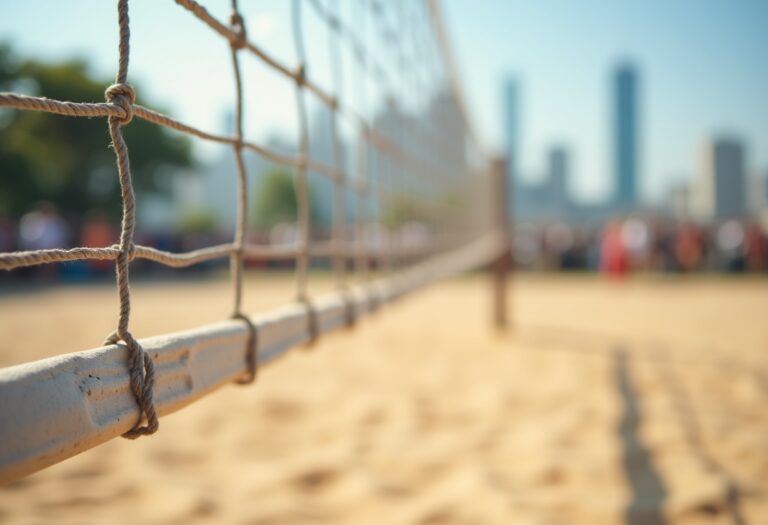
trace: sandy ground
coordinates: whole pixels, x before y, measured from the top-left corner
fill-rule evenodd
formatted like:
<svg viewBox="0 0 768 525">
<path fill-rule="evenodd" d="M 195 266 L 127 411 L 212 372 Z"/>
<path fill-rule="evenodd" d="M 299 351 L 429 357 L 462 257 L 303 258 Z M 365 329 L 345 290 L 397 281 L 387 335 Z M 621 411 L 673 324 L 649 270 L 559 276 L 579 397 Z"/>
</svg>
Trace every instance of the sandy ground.
<svg viewBox="0 0 768 525">
<path fill-rule="evenodd" d="M 522 277 L 513 289 L 515 329 L 504 336 L 491 331 L 487 282 L 476 276 L 438 285 L 384 310 L 353 331 L 325 338 L 312 352 L 297 352 L 264 371 L 256 385 L 227 387 L 163 421 L 158 435 L 134 441 L 116 440 L 0 490 L 0 523 L 223 523 L 271 525 L 309 523 L 372 524 L 598 524 L 603 523 L 768 524 L 768 280 L 646 279 L 616 284 L 591 278 Z M 92 287 L 0 296 L 0 364 L 6 365 L 93 346 L 113 327 L 116 299 L 111 287 Z M 145 336 L 216 320 L 228 312 L 230 299 L 227 283 L 209 282 L 137 286 L 133 332 Z M 248 282 L 248 308 L 252 311 L 278 304 L 291 296 L 289 280 Z"/>
</svg>

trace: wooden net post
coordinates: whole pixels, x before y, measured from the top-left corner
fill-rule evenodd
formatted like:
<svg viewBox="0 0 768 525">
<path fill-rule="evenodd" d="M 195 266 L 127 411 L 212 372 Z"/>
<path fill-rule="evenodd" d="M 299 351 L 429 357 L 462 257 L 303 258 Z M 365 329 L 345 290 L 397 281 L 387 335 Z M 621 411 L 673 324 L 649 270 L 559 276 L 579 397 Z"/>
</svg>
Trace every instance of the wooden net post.
<svg viewBox="0 0 768 525">
<path fill-rule="evenodd" d="M 498 256 L 491 266 L 492 282 L 492 292 L 494 325 L 497 330 L 505 330 L 509 328 L 510 322 L 510 315 L 507 296 L 509 275 L 512 268 L 511 237 L 510 208 L 510 200 L 509 186 L 507 178 L 507 161 L 503 156 L 492 159 L 491 166 L 491 195 L 493 202 L 493 219 L 496 227 L 503 237 L 503 245 Z"/>
</svg>

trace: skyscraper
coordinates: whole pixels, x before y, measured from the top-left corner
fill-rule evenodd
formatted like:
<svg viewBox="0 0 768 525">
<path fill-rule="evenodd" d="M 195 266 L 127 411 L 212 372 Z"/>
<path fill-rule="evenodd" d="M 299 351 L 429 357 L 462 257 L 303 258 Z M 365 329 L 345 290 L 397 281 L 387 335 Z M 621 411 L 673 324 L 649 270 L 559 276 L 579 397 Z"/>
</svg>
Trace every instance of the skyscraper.
<svg viewBox="0 0 768 525">
<path fill-rule="evenodd" d="M 691 210 L 692 188 L 685 182 L 678 182 L 671 185 L 668 190 L 667 197 L 667 208 L 673 218 L 679 221 L 686 221 L 691 219 Z"/>
<path fill-rule="evenodd" d="M 614 123 L 612 133 L 613 141 L 615 193 L 615 204 L 621 210 L 628 211 L 634 209 L 637 204 L 638 145 L 637 76 L 633 66 L 625 63 L 618 66 L 614 73 L 613 84 L 613 113 Z"/>
<path fill-rule="evenodd" d="M 565 147 L 561 146 L 555 146 L 550 149 L 549 154 L 549 158 L 548 179 L 547 183 L 549 192 L 551 209 L 554 215 L 564 218 L 568 216 L 570 208 L 570 203 L 567 189 L 568 169 L 568 153 Z"/>
<path fill-rule="evenodd" d="M 508 200 L 512 205 L 512 210 L 515 215 L 523 214 L 530 200 L 526 196 L 526 187 L 521 178 L 520 167 L 520 90 L 519 81 L 514 77 L 508 77 L 504 84 L 503 96 L 504 104 L 504 120 L 506 144 L 506 158 L 507 162 L 508 190 L 511 194 Z"/>
<path fill-rule="evenodd" d="M 516 182 L 520 175 L 519 171 L 520 131 L 519 121 L 520 117 L 520 101 L 519 84 L 516 78 L 510 76 L 506 81 L 504 87 L 504 120 L 506 143 L 506 152 L 508 167 L 508 173 L 511 180 Z"/>
<path fill-rule="evenodd" d="M 702 167 L 696 185 L 693 205 L 698 219 L 706 220 L 743 217 L 747 210 L 746 201 L 746 179 L 744 167 L 744 147 L 738 140 L 724 138 L 719 138 L 706 145 L 704 152 Z"/>
</svg>

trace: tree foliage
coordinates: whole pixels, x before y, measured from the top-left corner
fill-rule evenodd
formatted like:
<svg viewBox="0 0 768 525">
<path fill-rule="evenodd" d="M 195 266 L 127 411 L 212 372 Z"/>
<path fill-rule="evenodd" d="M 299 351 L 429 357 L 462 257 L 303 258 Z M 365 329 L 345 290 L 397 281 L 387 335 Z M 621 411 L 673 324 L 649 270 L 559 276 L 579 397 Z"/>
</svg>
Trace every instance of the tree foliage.
<svg viewBox="0 0 768 525">
<path fill-rule="evenodd" d="M 267 229 L 277 224 L 287 222 L 295 222 L 297 218 L 297 202 L 293 179 L 291 172 L 285 169 L 275 168 L 265 172 L 257 190 L 254 209 L 254 219 L 257 227 Z"/>
<path fill-rule="evenodd" d="M 105 118 L 70 117 L 30 111 L 0 109 L 0 210 L 16 219 L 42 200 L 53 202 L 66 215 L 78 217 L 90 210 L 105 212 L 115 220 L 119 215 L 121 201 L 114 153 L 110 147 L 110 140 Z M 94 78 L 83 60 L 71 60 L 55 63 L 17 59 L 9 46 L 0 44 L 0 90 L 18 91 L 60 100 L 80 102 L 103 101 L 105 88 L 111 83 L 109 79 Z M 138 192 L 164 192 L 169 190 L 168 170 L 191 166 L 193 162 L 189 140 L 185 137 L 136 118 L 124 128 L 124 136 L 129 148 L 134 186 Z M 141 86 L 134 86 L 139 98 L 138 103 L 152 106 L 142 96 Z"/>
</svg>

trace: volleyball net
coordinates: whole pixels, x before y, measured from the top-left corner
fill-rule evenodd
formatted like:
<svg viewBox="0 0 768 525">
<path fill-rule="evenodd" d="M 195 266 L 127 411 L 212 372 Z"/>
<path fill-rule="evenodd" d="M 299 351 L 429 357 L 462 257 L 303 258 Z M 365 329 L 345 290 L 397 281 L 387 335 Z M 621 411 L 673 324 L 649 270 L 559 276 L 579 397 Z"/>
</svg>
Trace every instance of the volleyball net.
<svg viewBox="0 0 768 525">
<path fill-rule="evenodd" d="M 127 0 L 118 0 L 119 59 L 115 84 L 106 87 L 106 102 L 67 101 L 0 92 L 0 108 L 44 112 L 73 117 L 106 117 L 115 154 L 122 201 L 122 219 L 118 245 L 0 253 L 0 269 L 92 259 L 114 260 L 119 304 L 116 327 L 101 347 L 0 370 L 0 482 L 9 482 L 121 435 L 132 438 L 157 432 L 159 416 L 173 412 L 228 382 L 252 383 L 259 367 L 297 346 L 310 344 L 324 333 L 351 324 L 380 306 L 431 282 L 495 262 L 510 250 L 490 163 L 473 132 L 437 0 L 387 2 L 374 0 L 350 3 L 343 10 L 335 0 L 293 0 L 291 5 L 292 37 L 297 63 L 284 63 L 248 35 L 246 17 L 233 0 L 229 19 L 219 19 L 196 0 L 176 0 L 181 16 L 193 16 L 228 43 L 235 88 L 234 134 L 215 134 L 136 103 L 136 95 L 129 81 L 130 25 Z M 234 157 L 237 219 L 231 242 L 177 254 L 135 243 L 137 209 L 130 164 L 130 145 L 123 137 L 123 128 L 138 118 L 205 141 L 229 146 Z M 177 268 L 219 259 L 229 259 L 233 310 L 221 314 L 227 320 L 188 331 L 141 339 L 130 330 L 130 266 L 138 258 Z M 241 72 L 243 60 L 255 60 L 293 84 L 298 130 L 295 152 L 276 151 L 249 138 L 244 131 L 244 107 L 259 87 L 245 89 Z M 249 235 L 249 174 L 244 156 L 253 154 L 292 171 L 296 199 L 295 240 L 278 243 L 255 243 Z M 296 301 L 274 311 L 252 317 L 242 310 L 244 262 L 282 260 L 295 262 Z M 309 100 L 323 107 L 329 116 L 331 162 L 313 157 L 309 129 Z M 336 291 L 313 298 L 308 285 L 311 262 L 318 258 L 330 261 Z M 332 218 L 327 228 L 314 223 L 309 177 L 324 179 L 323 204 L 331 206 Z M 307 45 L 327 47 L 330 82 L 315 79 Z M 308 42 L 305 23 L 310 16 L 326 28 L 328 43 Z M 375 38 L 384 43 L 373 51 L 368 44 Z"/>
</svg>

